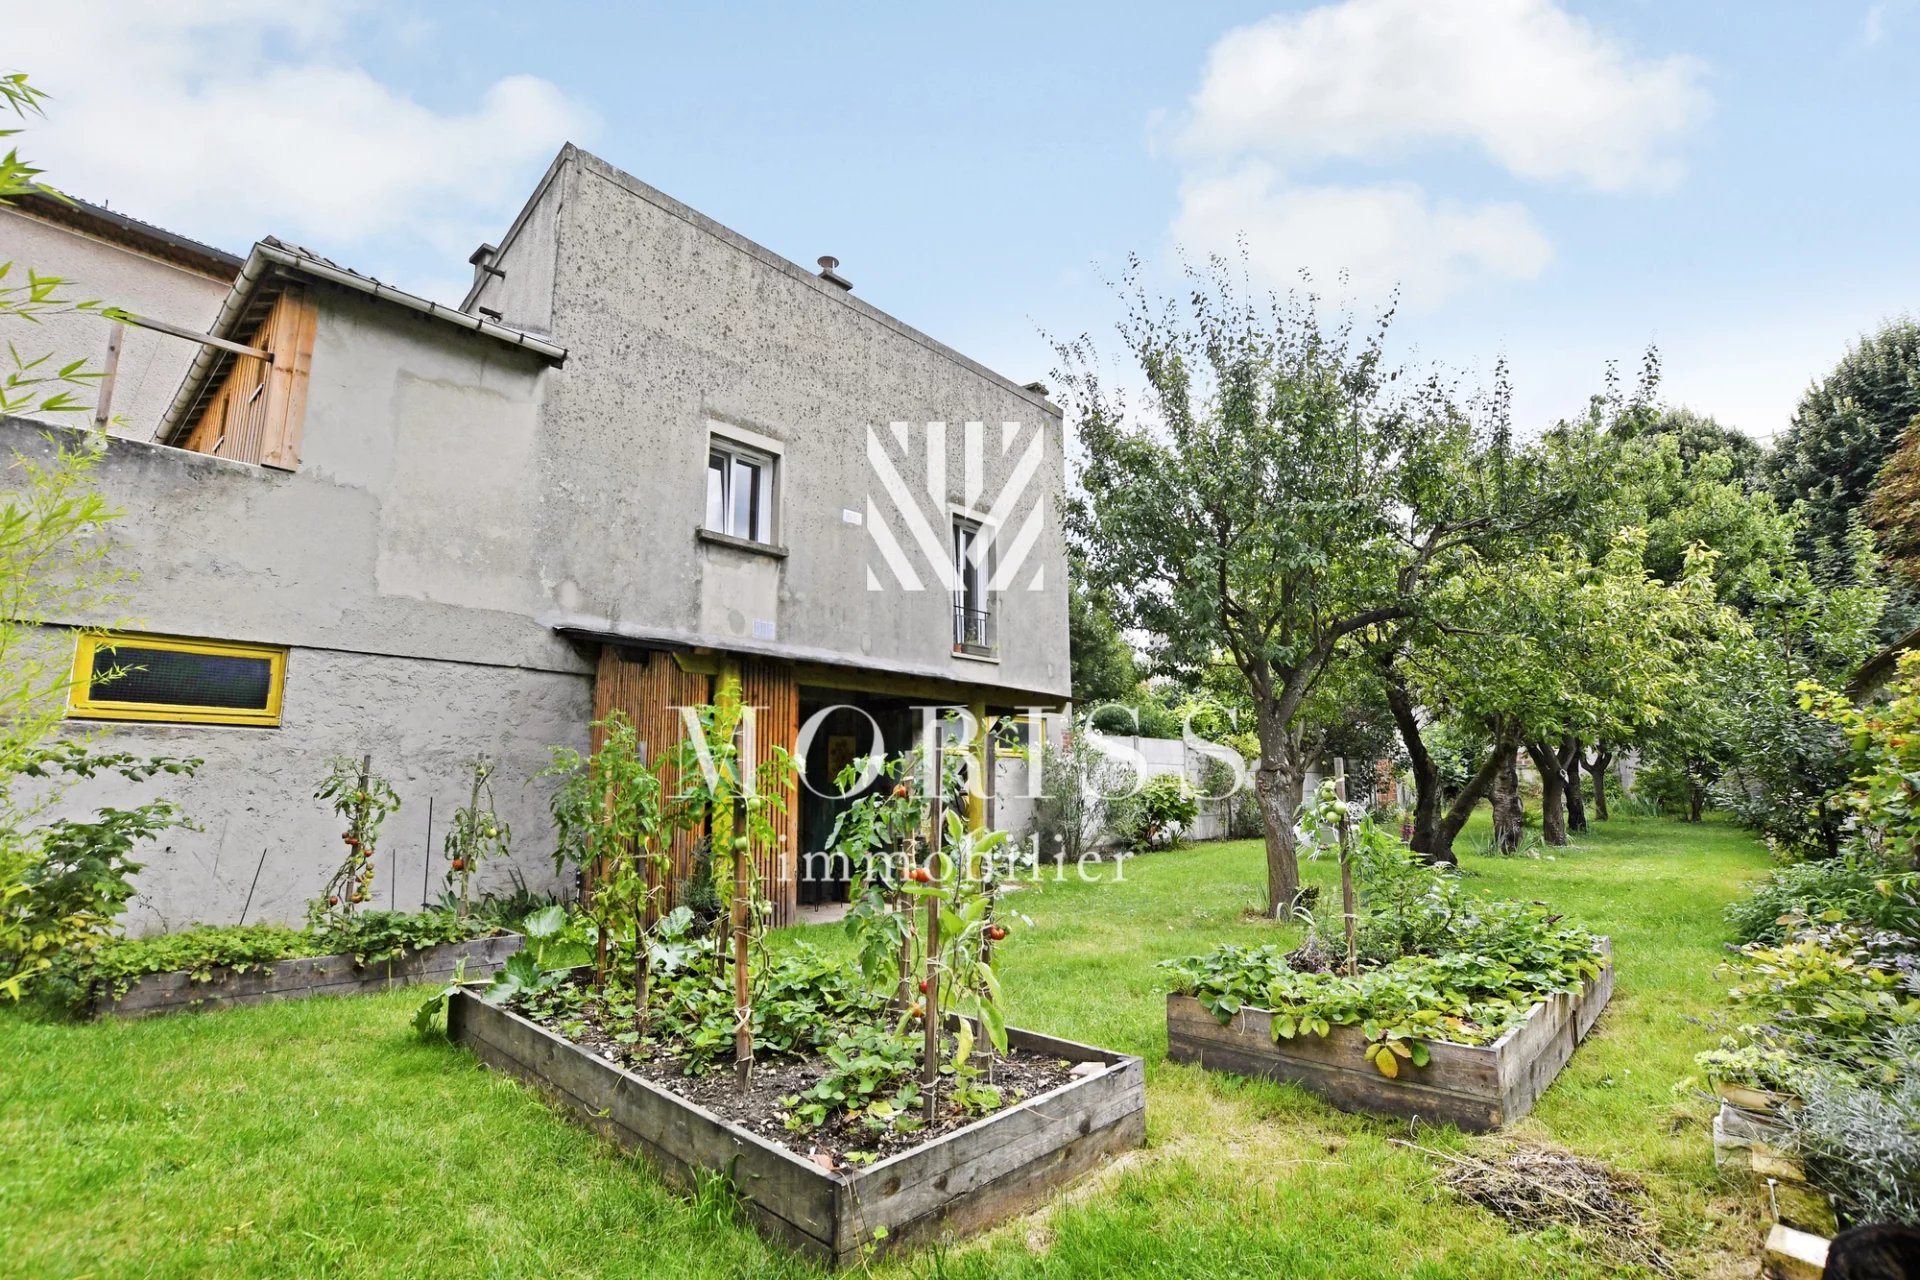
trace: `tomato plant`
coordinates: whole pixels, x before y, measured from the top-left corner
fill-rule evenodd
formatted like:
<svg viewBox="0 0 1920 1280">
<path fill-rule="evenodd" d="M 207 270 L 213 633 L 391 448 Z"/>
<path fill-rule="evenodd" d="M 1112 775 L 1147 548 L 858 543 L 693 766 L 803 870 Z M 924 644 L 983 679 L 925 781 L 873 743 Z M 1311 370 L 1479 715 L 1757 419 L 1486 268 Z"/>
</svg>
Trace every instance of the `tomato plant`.
<svg viewBox="0 0 1920 1280">
<path fill-rule="evenodd" d="M 370 753 L 357 761 L 344 756 L 328 760 L 329 772 L 315 793 L 315 799 L 327 800 L 346 826 L 341 837 L 348 851 L 316 899 L 309 904 L 309 923 L 316 929 L 344 925 L 371 896 L 375 875 L 376 840 L 386 818 L 401 807 L 399 798 L 389 781 L 373 771 Z"/>
<path fill-rule="evenodd" d="M 443 846 L 443 857 L 447 863 L 446 882 L 450 891 L 458 894 L 457 914 L 464 917 L 469 911 L 471 881 L 482 863 L 493 858 L 509 856 L 511 832 L 508 826 L 495 812 L 491 784 L 495 766 L 483 757 L 472 762 L 471 790 L 468 804 L 456 810 Z"/>
</svg>

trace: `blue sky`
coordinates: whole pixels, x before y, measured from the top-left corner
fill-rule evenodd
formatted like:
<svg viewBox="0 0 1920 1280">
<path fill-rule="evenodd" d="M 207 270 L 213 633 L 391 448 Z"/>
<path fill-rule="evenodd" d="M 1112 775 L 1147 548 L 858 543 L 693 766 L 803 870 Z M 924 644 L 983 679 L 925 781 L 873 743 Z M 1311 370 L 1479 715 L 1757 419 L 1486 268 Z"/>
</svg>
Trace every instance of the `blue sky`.
<svg viewBox="0 0 1920 1280">
<path fill-rule="evenodd" d="M 1577 409 L 1610 357 L 1631 365 L 1649 341 L 1665 352 L 1666 395 L 1760 436 L 1782 428 L 1800 392 L 1858 334 L 1920 299 L 1915 53 L 1920 53 L 1920 0 L 1559 4 L 1546 0 L 1349 0 L 1325 5 L 413 5 L 217 0 L 65 7 L 0 0 L 11 60 L 59 96 L 24 148 L 73 192 L 236 249 L 271 232 L 438 297 L 457 293 L 472 245 L 497 236 L 560 142 L 567 138 L 800 263 L 832 252 L 864 298 L 1023 382 L 1052 367 L 1044 332 L 1109 332 L 1117 307 L 1103 282 L 1136 250 L 1171 284 L 1178 245 L 1204 250 L 1245 231 L 1264 277 L 1284 283 L 1301 264 L 1371 309 L 1395 280 L 1405 292 L 1395 338 L 1403 354 L 1479 373 L 1502 354 L 1513 364 L 1522 427 Z"/>
</svg>

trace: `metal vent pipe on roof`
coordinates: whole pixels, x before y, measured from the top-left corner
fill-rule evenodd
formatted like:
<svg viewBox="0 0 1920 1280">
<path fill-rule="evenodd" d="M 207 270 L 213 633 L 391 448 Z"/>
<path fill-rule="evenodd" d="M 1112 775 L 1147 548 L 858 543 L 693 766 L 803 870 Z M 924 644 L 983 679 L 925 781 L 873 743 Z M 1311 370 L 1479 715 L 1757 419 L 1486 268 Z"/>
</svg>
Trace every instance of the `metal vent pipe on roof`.
<svg viewBox="0 0 1920 1280">
<path fill-rule="evenodd" d="M 820 268 L 819 276 L 844 290 L 851 291 L 853 287 L 851 281 L 838 274 L 839 259 L 830 255 L 823 255 L 816 260 Z"/>
</svg>

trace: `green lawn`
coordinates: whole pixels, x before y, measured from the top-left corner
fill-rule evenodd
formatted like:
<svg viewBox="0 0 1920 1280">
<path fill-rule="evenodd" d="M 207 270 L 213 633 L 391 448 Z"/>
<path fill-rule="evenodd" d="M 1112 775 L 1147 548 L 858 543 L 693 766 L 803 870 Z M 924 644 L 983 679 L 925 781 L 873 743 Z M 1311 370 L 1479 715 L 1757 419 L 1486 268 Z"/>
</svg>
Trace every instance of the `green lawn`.
<svg viewBox="0 0 1920 1280">
<path fill-rule="evenodd" d="M 809 1273 L 730 1222 L 722 1198 L 693 1203 L 669 1194 L 653 1176 L 443 1042 L 421 1042 L 407 1026 L 417 992 L 126 1022 L 53 1026 L 0 1015 L 0 1276 L 759 1276 Z M 1259 845 L 1243 841 L 1156 855 L 1129 864 L 1123 884 L 1046 883 L 1018 894 L 1018 907 L 1035 920 L 1001 955 L 1016 1022 L 1146 1057 L 1150 1145 L 1050 1208 L 940 1255 L 926 1252 L 874 1269 L 888 1276 L 1549 1277 L 1612 1274 L 1601 1255 L 1564 1232 L 1524 1234 L 1434 1188 L 1434 1162 L 1393 1139 L 1452 1148 L 1460 1136 L 1340 1114 L 1297 1089 L 1218 1076 L 1164 1062 L 1163 984 L 1153 962 L 1217 944 L 1291 936 L 1250 916 L 1264 883 Z M 1698 1023 L 1719 1005 L 1720 908 L 1767 865 L 1759 845 L 1733 827 L 1616 818 L 1549 860 L 1466 858 L 1473 889 L 1548 901 L 1613 936 L 1619 985 L 1600 1026 L 1520 1129 L 1607 1159 L 1646 1182 L 1681 1273 L 1752 1275 L 1760 1232 L 1757 1195 L 1711 1169 L 1704 1102 L 1673 1093 L 1711 1033 Z M 1314 863 L 1308 878 L 1327 884 L 1332 868 Z"/>
</svg>

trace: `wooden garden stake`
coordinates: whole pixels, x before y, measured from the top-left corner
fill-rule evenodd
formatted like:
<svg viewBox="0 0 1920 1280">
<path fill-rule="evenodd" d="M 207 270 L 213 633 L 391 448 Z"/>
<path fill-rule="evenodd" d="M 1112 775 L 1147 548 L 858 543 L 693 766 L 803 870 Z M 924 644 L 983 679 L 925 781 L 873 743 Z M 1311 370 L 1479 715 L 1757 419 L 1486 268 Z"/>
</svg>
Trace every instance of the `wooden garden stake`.
<svg viewBox="0 0 1920 1280">
<path fill-rule="evenodd" d="M 939 1064 L 940 998 L 939 954 L 940 950 L 940 894 L 934 891 L 927 896 L 925 932 L 923 1029 L 924 1035 L 922 1072 L 924 1121 L 930 1126 L 934 1123 L 937 1111 L 937 1091 Z M 930 805 L 932 836 L 929 867 L 936 877 L 939 873 L 941 798 L 936 794 Z"/>
<path fill-rule="evenodd" d="M 936 894 L 928 896 L 926 909 L 927 951 L 925 962 L 925 1004 L 923 1012 L 924 1038 L 922 1077 L 924 1118 L 928 1125 L 933 1125 L 936 1115 L 939 1060 L 939 1015 L 940 981 L 938 956 L 940 899 Z"/>
<path fill-rule="evenodd" d="M 477 824 L 478 800 L 482 785 L 487 775 L 481 768 L 476 767 L 467 814 L 467 831 L 471 832 Z M 460 901 L 458 909 L 458 917 L 464 919 L 469 913 L 469 885 L 470 875 L 462 874 L 460 885 Z M 470 872 L 474 869 L 470 863 L 466 869 Z M 460 848 L 457 842 L 455 848 Z M 475 838 L 476 846 L 479 841 Z"/>
<path fill-rule="evenodd" d="M 734 838 L 734 892 L 731 906 L 734 948 L 734 981 L 736 1010 L 736 1074 L 739 1088 L 744 1091 L 750 1083 L 754 1055 L 751 1022 L 749 955 L 749 897 L 751 890 L 748 842 L 744 836 Z"/>
<path fill-rule="evenodd" d="M 601 898 L 605 891 L 605 884 L 608 874 L 607 833 L 611 826 L 614 800 L 613 786 L 610 780 L 603 796 L 601 829 L 596 856 L 593 860 L 593 913 L 596 924 L 595 990 L 604 994 L 609 961 L 607 931 L 604 925 Z"/>
<path fill-rule="evenodd" d="M 1351 837 L 1350 818 L 1346 805 L 1347 793 L 1343 758 L 1336 758 L 1334 763 L 1335 773 L 1335 793 L 1340 805 L 1337 827 L 1347 961 L 1346 972 L 1350 975 L 1357 971 L 1357 921 L 1354 886 L 1351 863 Z"/>
</svg>

